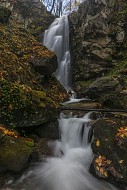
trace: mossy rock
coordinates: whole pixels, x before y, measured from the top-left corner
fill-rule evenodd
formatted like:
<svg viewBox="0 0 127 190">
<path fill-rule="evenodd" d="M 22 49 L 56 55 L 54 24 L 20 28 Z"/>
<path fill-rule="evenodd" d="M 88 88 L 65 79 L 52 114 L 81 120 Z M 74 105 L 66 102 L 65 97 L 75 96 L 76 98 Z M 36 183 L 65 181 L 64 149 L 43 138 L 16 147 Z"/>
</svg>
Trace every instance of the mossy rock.
<svg viewBox="0 0 127 190">
<path fill-rule="evenodd" d="M 4 7 L 0 6 L 0 23 L 4 23 L 2 24 L 7 23 L 8 23 L 11 13 L 12 12 L 8 9 Z"/>
<path fill-rule="evenodd" d="M 127 127 L 126 122 L 120 120 L 122 119 L 114 118 L 115 119 L 107 118 L 103 118 L 105 119 L 101 119 L 97 120 L 93 126 L 94 130 L 94 138 L 92 144 L 92 148 L 94 155 L 93 164 L 96 175 L 102 178 L 105 178 L 108 182 L 113 183 L 118 186 L 123 188 L 123 187 L 127 186 L 126 175 L 127 177 L 127 159 L 126 161 L 127 155 L 127 132 L 126 134 Z"/>
<path fill-rule="evenodd" d="M 58 112 L 55 108 L 55 102 L 49 97 L 47 95 L 45 91 L 39 91 L 33 90 L 29 87 L 25 85 L 22 85 L 15 83 L 8 82 L 7 80 L 1 80 L 0 83 L 1 91 L 0 89 L 1 94 L 0 95 L 1 99 L 0 103 L 1 107 L 1 114 L 0 118 L 2 123 L 8 125 L 12 128 L 14 126 L 9 124 L 11 123 L 15 124 L 16 127 L 31 126 L 35 126 L 46 123 L 49 123 L 57 119 L 58 113 Z"/>
<path fill-rule="evenodd" d="M 27 166 L 29 157 L 31 155 L 33 147 L 33 143 L 29 143 L 26 139 L 22 138 L 16 138 L 9 136 L 3 135 L 1 132 L 0 134 L 0 168 L 0 172 L 9 171 L 18 172 L 22 170 Z"/>
</svg>

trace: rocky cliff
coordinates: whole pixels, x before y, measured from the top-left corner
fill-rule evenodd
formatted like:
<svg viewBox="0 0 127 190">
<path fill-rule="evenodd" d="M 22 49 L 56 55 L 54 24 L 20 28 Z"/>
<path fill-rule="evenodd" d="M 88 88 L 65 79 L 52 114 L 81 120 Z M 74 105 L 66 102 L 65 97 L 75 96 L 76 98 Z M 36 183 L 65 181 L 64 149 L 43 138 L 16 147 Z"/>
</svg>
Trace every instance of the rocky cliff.
<svg viewBox="0 0 127 190">
<path fill-rule="evenodd" d="M 127 53 L 127 28 L 126 24 L 127 10 L 127 2 L 124 0 L 115 1 L 117 0 L 85 0 L 80 6 L 78 12 L 73 13 L 69 16 L 70 26 L 70 37 L 71 55 L 73 75 L 74 88 L 77 92 L 79 96 L 87 96 L 93 99 L 98 99 L 102 103 L 108 107 L 107 102 L 110 101 L 110 106 L 113 107 L 127 107 L 127 101 L 125 104 L 126 89 L 127 89 L 126 85 L 127 77 L 126 78 L 127 63 L 126 59 Z M 111 97 L 111 94 L 118 99 L 118 104 L 113 101 L 113 97 Z M 116 90 L 116 83 L 116 79 L 118 83 L 120 88 Z M 123 104 L 120 100 L 124 99 Z M 104 87 L 102 87 L 104 83 Z"/>
<path fill-rule="evenodd" d="M 47 11 L 45 7 L 40 0 L 1 0 L 0 2 L 0 6 L 4 7 L 11 11 L 10 20 L 12 21 L 16 21 L 19 26 L 26 29 L 39 40 L 42 42 L 43 34 L 43 33 L 53 21 L 56 18 L 48 12 Z"/>
</svg>

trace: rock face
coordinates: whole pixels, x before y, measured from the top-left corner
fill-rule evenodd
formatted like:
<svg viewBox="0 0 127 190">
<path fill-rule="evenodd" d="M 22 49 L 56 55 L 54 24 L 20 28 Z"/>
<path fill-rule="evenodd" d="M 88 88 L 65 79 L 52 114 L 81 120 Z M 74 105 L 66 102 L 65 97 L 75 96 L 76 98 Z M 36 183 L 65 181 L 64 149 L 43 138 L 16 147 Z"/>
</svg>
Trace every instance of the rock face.
<svg viewBox="0 0 127 190">
<path fill-rule="evenodd" d="M 46 9 L 40 0 L 18 0 L 14 1 L 10 0 L 1 0 L 1 2 L 0 6 L 4 7 L 11 11 L 12 14 L 11 15 L 10 20 L 16 21 L 21 27 L 29 30 L 38 40 L 42 42 L 43 34 L 43 33 L 53 21 L 54 21 L 55 17 L 46 11 Z"/>
<path fill-rule="evenodd" d="M 88 86 L 98 78 L 105 76 L 122 76 L 122 78 L 126 80 L 126 75 L 124 71 L 127 67 L 127 62 L 125 58 L 127 46 L 126 39 L 127 34 L 126 29 L 127 2 L 124 0 L 115 1 L 117 0 L 90 0 L 88 1 L 84 1 L 80 6 L 78 12 L 74 13 L 69 16 L 70 26 L 70 37 L 71 55 L 72 63 L 73 77 L 74 87 L 77 92 L 79 96 L 85 96 L 84 92 Z"/>
<path fill-rule="evenodd" d="M 126 189 L 127 187 L 127 182 L 126 178 L 127 174 L 127 158 L 126 160 L 127 154 L 127 147 L 126 149 L 127 143 L 127 129 L 126 120 L 116 118 L 112 119 L 107 117 L 108 118 L 100 119 L 94 123 L 93 127 L 94 129 L 94 138 L 92 144 L 92 148 L 94 153 L 93 166 L 95 174 L 100 177 L 107 180 L 108 182 L 113 183 L 122 189 Z M 91 171 L 93 174 L 93 171 L 91 167 Z"/>
</svg>

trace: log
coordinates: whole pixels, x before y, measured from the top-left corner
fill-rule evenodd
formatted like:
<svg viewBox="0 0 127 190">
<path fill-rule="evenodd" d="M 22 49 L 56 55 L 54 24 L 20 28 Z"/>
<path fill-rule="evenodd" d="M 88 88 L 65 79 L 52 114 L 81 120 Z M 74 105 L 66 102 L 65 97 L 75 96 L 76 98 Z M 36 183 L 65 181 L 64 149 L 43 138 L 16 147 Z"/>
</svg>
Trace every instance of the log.
<svg viewBox="0 0 127 190">
<path fill-rule="evenodd" d="M 67 107 L 58 107 L 55 109 L 62 110 L 60 111 L 65 110 L 71 110 L 80 111 L 93 112 L 118 112 L 127 113 L 127 109 L 96 109 L 92 108 L 94 109 L 90 108 L 85 108 L 87 109 L 83 108 L 79 108 Z"/>
</svg>

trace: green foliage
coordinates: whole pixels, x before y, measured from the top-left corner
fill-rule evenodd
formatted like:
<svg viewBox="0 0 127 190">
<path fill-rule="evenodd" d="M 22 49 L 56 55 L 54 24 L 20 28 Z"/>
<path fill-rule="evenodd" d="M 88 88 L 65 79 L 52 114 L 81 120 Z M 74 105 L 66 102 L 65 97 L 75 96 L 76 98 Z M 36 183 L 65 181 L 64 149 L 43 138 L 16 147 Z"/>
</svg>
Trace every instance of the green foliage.
<svg viewBox="0 0 127 190">
<path fill-rule="evenodd" d="M 124 75 L 124 73 L 127 69 L 127 60 L 126 59 L 122 61 L 119 61 L 117 65 L 112 69 L 108 75 L 109 76 L 117 76 L 115 75 L 119 76 L 117 75 L 122 74 Z M 122 76 L 126 78 L 126 73 L 125 76 Z"/>
<path fill-rule="evenodd" d="M 2 121 L 10 122 L 14 119 L 16 119 L 17 113 L 18 112 L 20 112 L 20 114 L 18 114 L 26 117 L 32 110 L 32 92 L 31 88 L 24 85 L 22 85 L 15 83 L 8 82 L 7 80 L 1 80 L 0 83 L 0 108 L 1 116 Z"/>
</svg>

